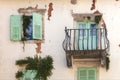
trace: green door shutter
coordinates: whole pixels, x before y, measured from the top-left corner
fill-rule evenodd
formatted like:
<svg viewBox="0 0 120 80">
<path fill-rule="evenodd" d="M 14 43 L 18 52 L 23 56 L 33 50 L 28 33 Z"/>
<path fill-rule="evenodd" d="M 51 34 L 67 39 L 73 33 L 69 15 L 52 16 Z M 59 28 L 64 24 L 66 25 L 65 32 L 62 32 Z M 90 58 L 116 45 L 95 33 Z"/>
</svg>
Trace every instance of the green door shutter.
<svg viewBox="0 0 120 80">
<path fill-rule="evenodd" d="M 21 40 L 21 26 L 22 28 L 21 20 L 21 16 L 19 15 L 12 15 L 10 18 L 10 28 L 11 26 L 10 33 L 11 35 L 10 36 L 11 40 L 15 41 L 20 40 Z"/>
<path fill-rule="evenodd" d="M 78 80 L 87 80 L 87 70 L 84 68 L 82 68 L 78 70 Z"/>
<path fill-rule="evenodd" d="M 81 50 L 87 50 L 88 45 L 87 47 L 88 36 L 88 32 L 87 29 L 88 25 L 87 22 L 78 22 L 78 29 L 80 29 L 78 32 L 78 48 Z"/>
<path fill-rule="evenodd" d="M 37 39 L 42 40 L 42 15 L 37 13 L 33 13 L 33 39 Z"/>
<path fill-rule="evenodd" d="M 97 80 L 96 75 L 96 68 L 89 68 L 88 71 L 88 80 Z"/>
<path fill-rule="evenodd" d="M 96 50 L 97 49 L 98 41 L 97 42 L 98 38 L 98 34 L 97 36 L 98 31 L 98 29 L 97 31 L 98 25 L 94 22 L 88 22 L 89 35 L 88 38 L 89 36 L 88 43 L 89 47 L 88 45 L 89 50 Z"/>
<path fill-rule="evenodd" d="M 78 80 L 97 80 L 96 69 L 97 68 L 79 68 L 78 71 Z"/>
</svg>

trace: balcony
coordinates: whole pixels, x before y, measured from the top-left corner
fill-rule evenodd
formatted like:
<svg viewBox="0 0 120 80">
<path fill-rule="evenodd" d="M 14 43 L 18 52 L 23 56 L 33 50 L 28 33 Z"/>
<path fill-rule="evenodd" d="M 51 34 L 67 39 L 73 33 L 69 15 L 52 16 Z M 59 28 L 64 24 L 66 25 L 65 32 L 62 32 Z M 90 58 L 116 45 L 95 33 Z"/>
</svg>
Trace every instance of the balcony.
<svg viewBox="0 0 120 80">
<path fill-rule="evenodd" d="M 65 28 L 65 38 L 63 42 L 63 49 L 65 50 L 66 54 L 67 65 L 68 67 L 72 67 L 72 63 L 74 59 L 99 59 L 99 61 L 103 60 L 105 60 L 105 57 L 107 53 L 106 53 L 109 48 L 109 41 L 107 37 L 107 32 L 106 28 L 102 28 L 104 27 L 100 28 L 86 29 L 69 29 Z M 104 61 L 102 62 L 106 63 Z"/>
</svg>

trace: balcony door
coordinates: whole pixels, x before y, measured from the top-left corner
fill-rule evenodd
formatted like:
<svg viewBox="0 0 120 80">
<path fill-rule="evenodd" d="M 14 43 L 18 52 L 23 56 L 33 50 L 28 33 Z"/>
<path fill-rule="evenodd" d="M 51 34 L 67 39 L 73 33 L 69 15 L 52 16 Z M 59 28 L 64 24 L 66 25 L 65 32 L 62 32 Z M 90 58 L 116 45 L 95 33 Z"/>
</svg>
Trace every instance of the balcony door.
<svg viewBox="0 0 120 80">
<path fill-rule="evenodd" d="M 78 33 L 78 49 L 81 50 L 96 50 L 97 48 L 97 37 L 98 39 L 97 35 L 97 31 L 98 33 L 97 28 L 97 24 L 94 22 L 78 22 L 78 30 L 79 28 Z"/>
</svg>

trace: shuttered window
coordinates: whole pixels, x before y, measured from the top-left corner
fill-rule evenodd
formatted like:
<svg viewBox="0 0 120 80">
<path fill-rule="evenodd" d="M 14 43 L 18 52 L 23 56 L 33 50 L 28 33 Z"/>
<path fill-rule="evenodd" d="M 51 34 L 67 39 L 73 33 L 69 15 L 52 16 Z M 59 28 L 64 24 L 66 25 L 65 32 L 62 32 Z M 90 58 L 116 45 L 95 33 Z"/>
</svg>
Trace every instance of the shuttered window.
<svg viewBox="0 0 120 80">
<path fill-rule="evenodd" d="M 23 71 L 24 77 L 23 75 L 23 80 L 34 80 L 34 79 L 36 75 L 36 71 L 32 70 L 26 70 L 28 71 Z"/>
<path fill-rule="evenodd" d="M 23 70 L 23 74 L 24 74 L 22 78 L 22 80 L 42 80 L 44 79 L 40 77 L 39 79 L 36 79 L 37 71 L 33 70 Z"/>
<path fill-rule="evenodd" d="M 78 71 L 78 80 L 97 80 L 96 69 L 97 68 L 79 68 Z"/>
<path fill-rule="evenodd" d="M 11 36 L 11 38 L 10 36 L 11 40 L 16 41 L 21 40 L 21 30 L 22 26 L 21 17 L 20 15 L 12 15 L 10 18 L 11 23 L 10 21 L 11 30 L 10 28 L 11 32 L 10 30 Z"/>
<path fill-rule="evenodd" d="M 11 35 L 9 36 L 11 36 L 11 40 L 15 41 L 19 41 L 23 39 L 22 38 L 26 39 L 27 40 L 41 40 L 43 39 L 42 35 L 43 36 L 42 26 L 43 28 L 42 21 L 42 14 L 34 13 L 32 15 L 32 20 L 30 20 L 30 22 L 27 28 L 25 28 L 27 29 L 23 31 L 23 24 L 23 20 L 22 16 L 18 15 L 12 15 L 10 19 L 11 31 L 10 30 Z M 23 36 L 23 32 L 25 33 Z M 28 24 L 27 22 L 26 24 Z M 21 37 L 22 36 L 24 37 Z"/>
</svg>

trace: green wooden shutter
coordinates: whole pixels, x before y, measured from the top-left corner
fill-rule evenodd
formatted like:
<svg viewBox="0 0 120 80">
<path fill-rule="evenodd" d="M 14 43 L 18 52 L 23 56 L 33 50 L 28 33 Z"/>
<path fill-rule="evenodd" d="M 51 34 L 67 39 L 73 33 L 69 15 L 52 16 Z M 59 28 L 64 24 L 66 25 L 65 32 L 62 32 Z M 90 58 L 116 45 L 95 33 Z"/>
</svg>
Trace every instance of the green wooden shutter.
<svg viewBox="0 0 120 80">
<path fill-rule="evenodd" d="M 11 40 L 18 41 L 16 40 L 21 40 L 21 25 L 22 27 L 21 20 L 21 16 L 19 15 L 12 15 L 10 18 L 10 24 L 11 28 L 10 32 L 11 36 L 10 34 L 11 38 L 10 36 Z"/>
<path fill-rule="evenodd" d="M 97 80 L 96 69 L 97 68 L 79 68 L 78 71 L 78 80 Z"/>
<path fill-rule="evenodd" d="M 96 68 L 89 68 L 88 71 L 88 80 L 97 80 L 96 75 Z"/>
<path fill-rule="evenodd" d="M 87 70 L 84 68 L 80 68 L 78 71 L 78 80 L 87 80 Z"/>
<path fill-rule="evenodd" d="M 23 70 L 24 77 L 23 75 L 23 80 L 36 80 L 34 79 L 36 75 L 37 74 L 35 70 L 25 70 L 24 72 Z"/>
<path fill-rule="evenodd" d="M 37 13 L 33 13 L 33 39 L 37 39 L 42 40 L 42 15 Z"/>
</svg>

